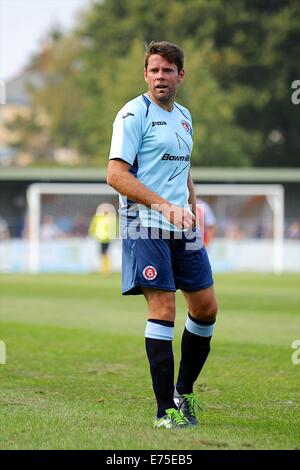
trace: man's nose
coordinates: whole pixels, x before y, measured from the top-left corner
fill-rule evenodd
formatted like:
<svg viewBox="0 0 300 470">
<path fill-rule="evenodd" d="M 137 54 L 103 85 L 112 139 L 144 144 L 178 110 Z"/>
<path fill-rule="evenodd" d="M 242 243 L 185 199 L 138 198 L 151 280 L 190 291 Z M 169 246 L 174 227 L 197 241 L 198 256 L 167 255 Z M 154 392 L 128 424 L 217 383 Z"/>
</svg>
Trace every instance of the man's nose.
<svg viewBox="0 0 300 470">
<path fill-rule="evenodd" d="M 163 70 L 159 69 L 157 75 L 157 79 L 164 79 L 165 77 L 164 78 L 164 74 Z"/>
</svg>

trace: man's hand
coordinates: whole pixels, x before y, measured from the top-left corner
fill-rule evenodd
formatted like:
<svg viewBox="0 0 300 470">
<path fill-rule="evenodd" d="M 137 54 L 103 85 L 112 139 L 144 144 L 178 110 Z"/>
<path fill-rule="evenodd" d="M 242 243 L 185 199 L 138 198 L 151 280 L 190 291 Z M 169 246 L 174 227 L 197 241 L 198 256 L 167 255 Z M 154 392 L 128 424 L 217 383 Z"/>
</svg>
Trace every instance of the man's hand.
<svg viewBox="0 0 300 470">
<path fill-rule="evenodd" d="M 190 210 L 173 205 L 162 205 L 160 209 L 163 215 L 170 223 L 174 225 L 180 229 L 185 229 L 194 228 L 195 226 L 196 219 L 194 215 Z"/>
</svg>

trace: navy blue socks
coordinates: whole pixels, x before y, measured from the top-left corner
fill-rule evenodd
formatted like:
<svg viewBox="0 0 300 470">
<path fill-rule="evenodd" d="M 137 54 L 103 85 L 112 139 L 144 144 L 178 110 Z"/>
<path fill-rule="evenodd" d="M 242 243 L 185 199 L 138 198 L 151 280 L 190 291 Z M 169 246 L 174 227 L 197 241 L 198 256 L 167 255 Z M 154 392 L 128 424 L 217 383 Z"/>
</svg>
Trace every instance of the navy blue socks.
<svg viewBox="0 0 300 470">
<path fill-rule="evenodd" d="M 188 316 L 182 338 L 181 345 L 181 359 L 177 383 L 176 385 L 177 391 L 181 394 L 193 393 L 193 385 L 200 373 L 202 369 L 210 351 L 210 342 L 213 332 L 215 321 L 205 321 L 194 319 L 189 313 Z"/>
<path fill-rule="evenodd" d="M 174 387 L 174 359 L 172 345 L 174 330 L 174 323 L 172 322 L 161 320 L 153 320 L 149 319 L 147 323 L 145 334 L 145 338 L 146 350 L 150 366 L 153 388 L 156 397 L 157 405 L 157 417 L 159 418 L 165 415 L 165 410 L 169 408 L 174 408 L 175 406 L 173 399 Z"/>
<path fill-rule="evenodd" d="M 145 344 L 150 367 L 153 389 L 156 397 L 157 405 L 157 417 L 159 418 L 165 415 L 166 409 L 176 407 L 173 400 L 174 388 L 174 359 L 172 346 L 172 342 L 174 334 L 174 323 L 169 321 L 149 319 L 147 323 L 145 334 Z M 210 343 L 214 328 L 215 321 L 203 321 L 194 319 L 189 313 L 181 341 L 181 359 L 176 389 L 181 394 L 193 393 L 193 385 L 200 373 L 202 369 L 210 351 Z"/>
</svg>

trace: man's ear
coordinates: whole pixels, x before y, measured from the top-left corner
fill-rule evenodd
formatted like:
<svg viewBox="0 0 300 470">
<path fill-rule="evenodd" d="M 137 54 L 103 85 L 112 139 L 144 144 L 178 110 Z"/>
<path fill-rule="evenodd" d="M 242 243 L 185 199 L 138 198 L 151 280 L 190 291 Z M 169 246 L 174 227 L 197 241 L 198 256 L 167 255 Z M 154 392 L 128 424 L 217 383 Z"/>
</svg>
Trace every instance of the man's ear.
<svg viewBox="0 0 300 470">
<path fill-rule="evenodd" d="M 178 77 L 178 79 L 180 83 L 184 80 L 185 74 L 185 70 L 183 69 L 179 72 Z"/>
<path fill-rule="evenodd" d="M 144 68 L 144 78 L 146 82 L 147 83 L 148 83 L 147 74 L 147 70 L 148 69 Z"/>
</svg>

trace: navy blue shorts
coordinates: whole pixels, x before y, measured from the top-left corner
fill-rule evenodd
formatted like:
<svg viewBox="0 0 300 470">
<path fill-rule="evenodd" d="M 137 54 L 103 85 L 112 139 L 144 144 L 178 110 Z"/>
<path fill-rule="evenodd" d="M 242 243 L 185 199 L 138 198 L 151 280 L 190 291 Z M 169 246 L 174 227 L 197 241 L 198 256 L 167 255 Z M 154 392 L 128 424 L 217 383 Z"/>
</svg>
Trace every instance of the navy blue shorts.
<svg viewBox="0 0 300 470">
<path fill-rule="evenodd" d="M 153 238 L 153 228 L 151 238 L 149 228 L 141 227 L 140 232 L 140 236 L 135 239 L 129 237 L 123 238 L 122 263 L 122 294 L 127 295 L 133 295 L 142 294 L 141 287 L 154 288 L 169 291 L 175 291 L 179 289 L 186 292 L 193 292 L 213 286 L 213 277 L 209 259 L 198 228 L 192 231 L 187 234 L 181 233 L 178 240 L 178 232 L 164 232 L 160 230 L 158 236 L 158 228 Z"/>
</svg>

